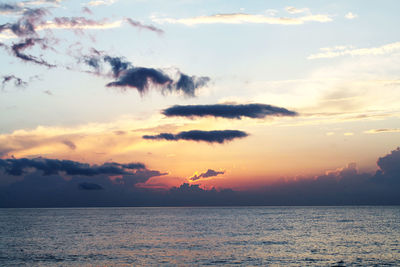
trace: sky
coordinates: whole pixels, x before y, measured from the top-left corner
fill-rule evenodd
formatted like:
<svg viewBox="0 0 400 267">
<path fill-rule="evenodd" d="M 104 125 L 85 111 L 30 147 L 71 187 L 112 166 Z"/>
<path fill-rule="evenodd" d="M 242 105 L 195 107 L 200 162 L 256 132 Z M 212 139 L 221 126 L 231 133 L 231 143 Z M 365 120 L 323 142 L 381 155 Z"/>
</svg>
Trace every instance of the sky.
<svg viewBox="0 0 400 267">
<path fill-rule="evenodd" d="M 26 1 L 0 1 L 0 206 L 170 205 L 263 204 L 400 204 L 397 193 L 400 188 L 400 105 L 400 42 L 396 25 L 400 25 L 399 1 L 323 1 L 141 0 L 24 0 Z"/>
</svg>

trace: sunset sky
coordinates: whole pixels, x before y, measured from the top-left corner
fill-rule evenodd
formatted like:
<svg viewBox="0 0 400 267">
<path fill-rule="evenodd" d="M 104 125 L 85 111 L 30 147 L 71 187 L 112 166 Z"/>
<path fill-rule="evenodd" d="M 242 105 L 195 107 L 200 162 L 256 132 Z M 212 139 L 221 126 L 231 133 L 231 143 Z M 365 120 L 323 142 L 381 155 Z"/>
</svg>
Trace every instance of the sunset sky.
<svg viewBox="0 0 400 267">
<path fill-rule="evenodd" d="M 9 165 L 12 159 L 42 159 L 67 160 L 96 167 L 114 163 L 124 170 L 140 171 L 122 164 L 142 163 L 145 171 L 154 171 L 159 173 L 134 184 L 135 188 L 166 189 L 186 183 L 199 185 L 204 189 L 219 189 L 248 190 L 281 182 L 309 179 L 350 168 L 372 175 L 380 168 L 377 164 L 378 158 L 389 154 L 400 145 L 400 41 L 398 33 L 400 3 L 396 0 L 374 1 L 282 1 L 102 0 L 84 1 L 62 0 L 24 0 L 0 2 L 0 73 L 1 77 L 0 102 L 0 154 L 5 172 L 0 185 L 9 185 L 14 178 Z M 22 168 L 24 174 L 45 170 L 27 163 Z M 74 175 L 62 168 L 50 174 L 58 174 L 68 181 Z M 112 182 L 125 174 L 106 173 Z"/>
</svg>

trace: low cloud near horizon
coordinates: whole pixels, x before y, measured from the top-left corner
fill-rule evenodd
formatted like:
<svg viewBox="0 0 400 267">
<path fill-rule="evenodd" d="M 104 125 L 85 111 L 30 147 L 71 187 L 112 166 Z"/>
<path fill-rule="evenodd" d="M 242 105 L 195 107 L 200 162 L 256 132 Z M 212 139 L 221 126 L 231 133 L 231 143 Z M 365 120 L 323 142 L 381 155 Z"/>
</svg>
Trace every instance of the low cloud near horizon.
<svg viewBox="0 0 400 267">
<path fill-rule="evenodd" d="M 351 163 L 347 167 L 328 172 L 320 176 L 276 183 L 253 190 L 243 191 L 234 191 L 228 188 L 219 190 L 213 188 L 209 190 L 201 188 L 199 184 L 192 184 L 184 183 L 180 186 L 161 191 L 138 187 L 137 184 L 146 182 L 152 177 L 166 175 L 166 173 L 144 169 L 137 165 L 112 163 L 109 170 L 107 164 L 93 166 L 77 162 L 70 162 L 80 173 L 74 173 L 67 178 L 59 174 L 67 172 L 60 160 L 49 161 L 47 165 L 39 165 L 49 159 L 1 159 L 0 164 L 0 207 L 52 207 L 75 206 L 173 206 L 214 205 L 388 205 L 400 205 L 400 147 L 377 159 L 378 170 L 374 173 L 359 173 L 355 163 Z M 209 170 L 201 175 L 206 176 L 221 173 Z M 87 172 L 89 168 L 94 168 L 96 175 L 87 175 L 95 172 Z M 32 163 L 20 165 L 23 161 Z"/>
</svg>

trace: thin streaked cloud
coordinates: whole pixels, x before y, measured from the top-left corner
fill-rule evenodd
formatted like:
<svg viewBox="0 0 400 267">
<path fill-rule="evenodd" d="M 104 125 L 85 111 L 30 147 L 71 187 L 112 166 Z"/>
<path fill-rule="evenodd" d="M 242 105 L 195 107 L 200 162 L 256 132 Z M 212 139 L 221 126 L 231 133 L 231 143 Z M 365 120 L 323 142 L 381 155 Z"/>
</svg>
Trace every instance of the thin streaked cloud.
<svg viewBox="0 0 400 267">
<path fill-rule="evenodd" d="M 307 58 L 310 59 L 333 58 L 343 56 L 355 56 L 378 55 L 383 55 L 391 53 L 400 51 L 400 42 L 396 42 L 376 47 L 362 48 L 355 48 L 352 46 L 339 46 L 323 48 L 320 49 L 321 53 L 312 54 Z"/>
<path fill-rule="evenodd" d="M 364 133 L 368 134 L 372 134 L 387 133 L 400 133 L 400 128 L 382 128 L 380 129 L 373 129 L 365 131 Z"/>
<path fill-rule="evenodd" d="M 307 22 L 329 22 L 333 19 L 328 15 L 322 14 L 312 15 L 312 14 L 299 17 L 279 17 L 260 15 L 255 14 L 237 13 L 231 13 L 229 14 L 218 14 L 207 16 L 203 16 L 184 18 L 180 19 L 170 18 L 161 18 L 153 17 L 152 20 L 158 23 L 185 24 L 183 25 L 191 26 L 201 24 L 244 24 L 248 23 L 259 24 L 265 24 L 288 25 L 299 25 L 303 24 Z"/>
<path fill-rule="evenodd" d="M 291 14 L 297 14 L 307 12 L 309 12 L 309 9 L 307 8 L 299 8 L 301 9 L 291 6 L 289 6 L 285 8 L 286 11 Z"/>
</svg>

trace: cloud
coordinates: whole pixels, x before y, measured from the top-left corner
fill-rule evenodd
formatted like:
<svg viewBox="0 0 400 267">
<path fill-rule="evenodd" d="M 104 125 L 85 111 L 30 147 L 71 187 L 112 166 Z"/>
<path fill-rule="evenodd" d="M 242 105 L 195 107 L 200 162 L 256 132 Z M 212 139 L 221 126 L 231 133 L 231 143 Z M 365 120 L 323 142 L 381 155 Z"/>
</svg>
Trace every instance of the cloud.
<svg viewBox="0 0 400 267">
<path fill-rule="evenodd" d="M 20 59 L 24 61 L 31 62 L 36 64 L 45 66 L 51 68 L 51 67 L 55 67 L 55 65 L 51 64 L 40 58 L 39 58 L 29 55 L 22 53 L 24 50 L 35 45 L 36 44 L 40 44 L 41 48 L 43 49 L 47 49 L 47 45 L 45 43 L 45 39 L 31 38 L 27 38 L 22 42 L 14 44 L 10 47 L 14 55 L 15 56 Z"/>
<path fill-rule="evenodd" d="M 79 60 L 82 61 L 95 70 L 95 74 L 101 74 L 103 62 L 111 66 L 111 76 L 115 78 L 116 80 L 105 85 L 108 87 L 119 87 L 125 89 L 130 88 L 134 88 L 138 90 L 140 94 L 144 94 L 152 87 L 159 87 L 163 91 L 183 93 L 184 96 L 194 97 L 197 89 L 206 86 L 210 79 L 209 77 L 204 77 L 190 76 L 180 72 L 178 69 L 177 73 L 178 79 L 170 76 L 162 70 L 158 69 L 132 66 L 134 65 L 122 57 L 112 57 L 94 49 L 90 55 L 81 57 L 83 58 Z"/>
<path fill-rule="evenodd" d="M 200 174 L 195 173 L 193 176 L 189 178 L 189 180 L 194 181 L 198 180 L 202 178 L 206 178 L 213 177 L 217 176 L 221 174 L 221 175 L 225 173 L 224 171 L 220 171 L 220 172 L 212 170 L 213 169 L 209 169 L 205 172 Z"/>
<path fill-rule="evenodd" d="M 145 93 L 151 85 L 158 85 L 166 88 L 170 87 L 172 83 L 172 79 L 161 71 L 151 68 L 138 67 L 134 67 L 129 69 L 125 71 L 120 75 L 116 81 L 108 83 L 106 86 L 109 87 L 118 87 L 129 88 L 127 87 L 135 88 L 141 93 Z"/>
<path fill-rule="evenodd" d="M 338 46 L 331 48 L 324 48 L 320 49 L 323 52 L 319 53 L 310 55 L 307 59 L 333 58 L 341 56 L 358 56 L 377 55 L 381 55 L 390 54 L 396 52 L 400 50 L 400 42 L 391 43 L 377 47 L 363 48 L 354 48 L 351 46 Z"/>
<path fill-rule="evenodd" d="M 2 11 L 1 7 L 5 10 L 13 10 L 22 16 L 15 23 L 7 23 L 0 25 L 0 39 L 9 39 L 19 37 L 30 37 L 37 36 L 37 32 L 43 30 L 65 29 L 80 30 L 93 30 L 119 28 L 126 21 L 129 25 L 161 34 L 163 31 L 155 26 L 142 24 L 129 18 L 112 21 L 106 19 L 98 20 L 89 19 L 84 17 L 56 17 L 51 20 L 44 20 L 45 16 L 50 14 L 47 8 L 27 8 L 20 5 L 5 5 L 0 7 L 0 14 Z M 88 13 L 92 12 L 86 7 L 84 7 L 84 12 Z"/>
<path fill-rule="evenodd" d="M 5 76 L 1 76 L 2 80 L 2 89 L 3 87 L 3 90 L 7 83 L 14 81 L 14 86 L 17 87 L 25 87 L 28 83 L 24 81 L 20 78 L 15 76 L 16 75 L 3 75 Z"/>
<path fill-rule="evenodd" d="M 198 184 L 184 183 L 177 187 L 173 187 L 166 191 L 154 190 L 138 187 L 139 183 L 147 182 L 152 177 L 165 175 L 165 173 L 143 169 L 136 169 L 130 174 L 124 174 L 112 176 L 98 175 L 91 176 L 85 175 L 72 175 L 68 180 L 56 174 L 47 174 L 42 169 L 40 174 L 38 168 L 28 167 L 31 171 L 21 174 L 18 178 L 12 175 L 0 174 L 0 207 L 56 207 L 67 206 L 71 207 L 82 206 L 178 206 L 257 205 L 400 205 L 400 147 L 377 159 L 378 170 L 374 173 L 360 173 L 355 163 L 350 163 L 346 167 L 324 172 L 325 174 L 313 177 L 299 177 L 276 182 L 264 187 L 260 186 L 255 190 L 234 191 L 230 189 L 218 190 L 214 188 L 204 189 Z M 98 168 L 103 165 L 90 165 L 74 162 L 79 166 L 83 164 L 85 168 Z M 8 160 L 0 160 L 0 169 L 4 170 L 4 162 L 8 167 Z M 212 175 L 219 172 L 207 170 L 203 176 Z M 52 164 L 53 168 L 60 165 Z M 126 172 L 130 170 L 121 170 Z"/>
<path fill-rule="evenodd" d="M 12 3 L 0 3 L 0 14 L 7 14 L 18 13 L 24 10 L 23 9 L 20 5 L 19 5 Z"/>
<path fill-rule="evenodd" d="M 286 11 L 291 14 L 298 14 L 300 13 L 309 12 L 309 9 L 307 8 L 303 8 L 299 9 L 291 6 L 289 6 L 285 8 Z"/>
<path fill-rule="evenodd" d="M 64 140 L 61 142 L 72 150 L 75 150 L 76 148 L 76 146 L 72 141 L 68 140 Z"/>
<path fill-rule="evenodd" d="M 82 182 L 84 183 L 79 183 L 79 189 L 86 190 L 102 190 L 105 189 L 101 186 L 97 184 L 93 183 L 92 183 Z"/>
<path fill-rule="evenodd" d="M 164 32 L 163 30 L 152 25 L 145 25 L 137 21 L 135 21 L 129 18 L 126 19 L 126 20 L 131 26 L 136 27 L 142 29 L 144 29 L 155 32 L 159 34 L 163 34 Z"/>
<path fill-rule="evenodd" d="M 48 21 L 39 25 L 37 30 L 48 29 L 108 29 L 121 27 L 123 21 L 119 20 L 111 22 L 105 19 L 101 20 L 96 20 L 88 19 L 84 17 L 56 17 L 52 21 Z"/>
<path fill-rule="evenodd" d="M 195 90 L 199 88 L 205 86 L 210 81 L 210 77 L 203 77 L 189 76 L 185 74 L 181 73 L 180 72 L 180 77 L 178 81 L 176 83 L 175 87 L 177 91 L 182 91 L 185 95 L 190 96 L 195 96 Z"/>
<path fill-rule="evenodd" d="M 92 15 L 93 14 L 91 10 L 92 9 L 90 9 L 87 7 L 82 7 L 82 12 L 85 13 Z"/>
<path fill-rule="evenodd" d="M 263 118 L 267 116 L 295 116 L 299 115 L 294 111 L 291 111 L 284 108 L 270 105 L 262 104 L 243 104 L 239 105 L 227 104 L 217 104 L 213 105 L 194 105 L 182 106 L 176 105 L 166 109 L 161 112 L 167 116 L 184 116 L 188 117 L 195 116 L 210 116 L 227 118 L 234 119 L 234 118 L 239 119 L 242 117 L 257 118 Z"/>
<path fill-rule="evenodd" d="M 380 168 L 376 175 L 380 178 L 384 177 L 385 178 L 393 179 L 396 183 L 400 184 L 400 147 L 398 147 L 398 148 L 392 151 L 391 152 L 391 153 L 379 158 L 377 162 L 377 164 Z"/>
<path fill-rule="evenodd" d="M 26 5 L 41 5 L 50 4 L 57 5 L 63 1 L 65 0 L 26 0 L 23 2 L 19 4 Z"/>
<path fill-rule="evenodd" d="M 23 158 L 17 159 L 11 158 L 9 159 L 0 159 L 0 170 L 9 175 L 18 176 L 24 175 L 28 170 L 32 169 L 43 172 L 43 175 L 55 175 L 64 173 L 68 175 L 76 175 L 91 176 L 104 174 L 111 175 L 128 175 L 132 174 L 132 170 L 138 170 L 146 168 L 143 163 L 137 163 L 121 164 L 113 162 L 105 163 L 101 165 L 91 165 L 74 161 L 42 158 L 35 158 L 31 159 Z"/>
<path fill-rule="evenodd" d="M 381 128 L 379 129 L 373 129 L 366 131 L 363 132 L 369 134 L 388 133 L 400 133 L 400 128 Z"/>
<path fill-rule="evenodd" d="M 359 16 L 356 14 L 351 13 L 353 12 L 348 12 L 345 16 L 345 18 L 351 20 L 356 18 Z"/>
<path fill-rule="evenodd" d="M 117 1 L 115 0 L 93 0 L 88 3 L 89 6 L 96 6 L 107 5 L 111 5 L 115 3 Z"/>
<path fill-rule="evenodd" d="M 300 25 L 306 22 L 328 22 L 333 21 L 329 15 L 312 15 L 312 14 L 300 17 L 293 18 L 285 17 L 271 17 L 263 15 L 256 15 L 241 13 L 232 13 L 230 14 L 219 14 L 208 16 L 203 16 L 188 18 L 179 19 L 169 18 L 159 18 L 153 17 L 152 20 L 158 23 L 162 23 L 183 24 L 189 26 L 200 24 L 243 24 L 247 23 L 266 24 L 291 25 Z"/>
<path fill-rule="evenodd" d="M 31 36 L 36 34 L 35 27 L 39 24 L 43 23 L 43 17 L 48 14 L 48 10 L 41 8 L 34 9 L 26 9 L 16 23 L 8 23 L 0 25 L 0 33 L 4 31 L 10 31 L 18 37 L 22 37 Z"/>
<path fill-rule="evenodd" d="M 180 77 L 178 81 L 174 81 L 169 75 L 158 69 L 141 67 L 132 67 L 119 73 L 117 80 L 106 85 L 108 87 L 135 88 L 142 94 L 146 93 L 152 86 L 159 87 L 164 91 L 169 91 L 182 92 L 185 96 L 194 97 L 197 89 L 206 85 L 211 78 L 203 77 L 189 76 L 180 72 Z"/>
<path fill-rule="evenodd" d="M 161 140 L 176 141 L 180 140 L 197 141 L 202 141 L 210 143 L 219 143 L 221 144 L 227 141 L 230 141 L 237 138 L 243 138 L 248 136 L 248 134 L 242 131 L 234 130 L 223 130 L 209 131 L 193 130 L 191 131 L 184 131 L 177 134 L 166 133 L 162 133 L 157 135 L 144 135 L 142 139 L 157 140 Z"/>
<path fill-rule="evenodd" d="M 113 75 L 115 78 L 119 77 L 122 71 L 126 71 L 128 68 L 132 67 L 131 63 L 124 60 L 123 58 L 119 57 L 112 57 L 107 55 L 103 57 L 104 61 L 105 62 L 109 63 L 112 69 Z M 95 65 L 91 65 L 94 66 L 95 68 L 99 68 L 99 62 L 97 61 Z"/>
</svg>

